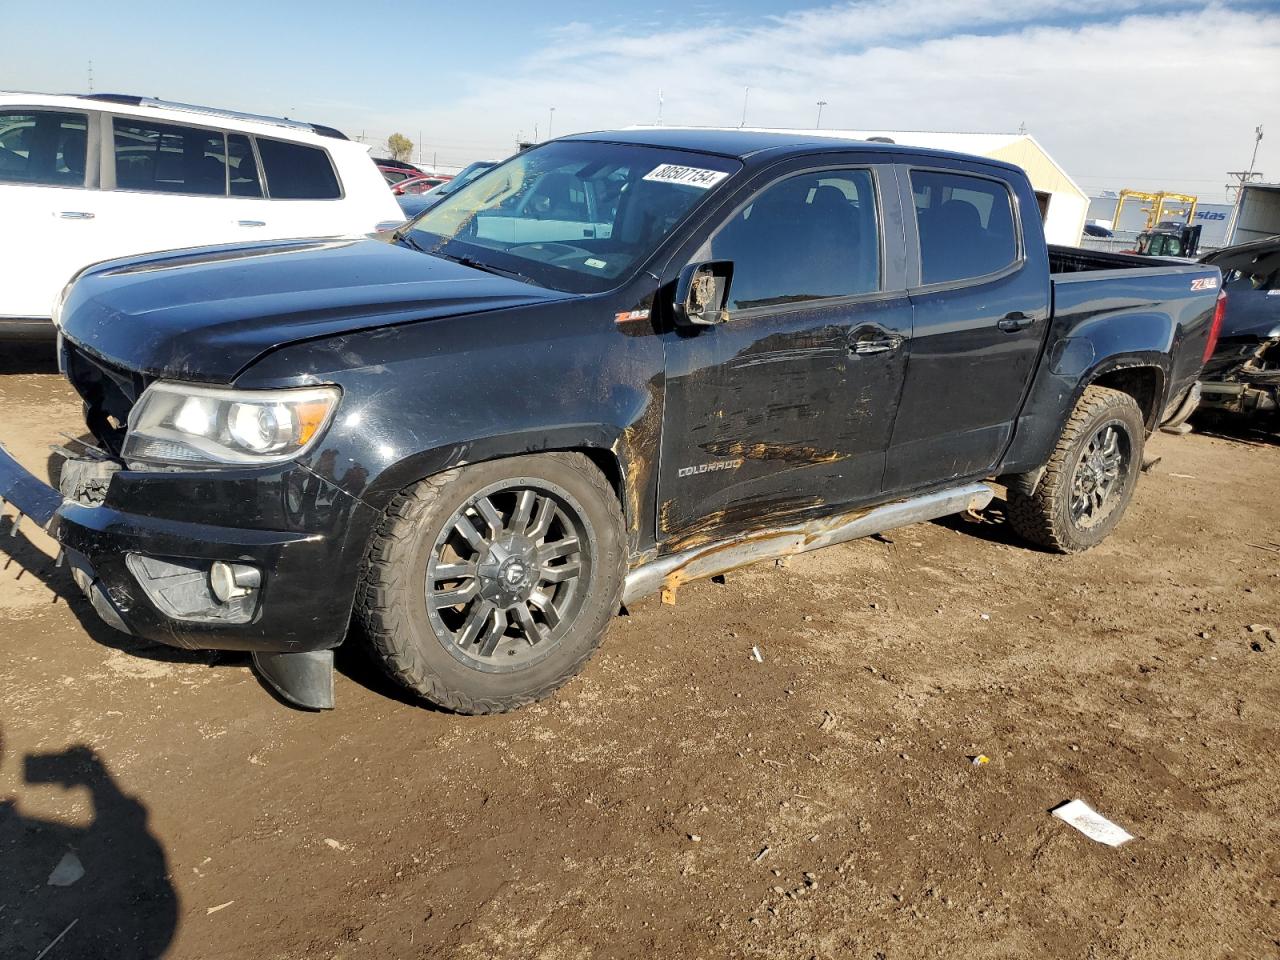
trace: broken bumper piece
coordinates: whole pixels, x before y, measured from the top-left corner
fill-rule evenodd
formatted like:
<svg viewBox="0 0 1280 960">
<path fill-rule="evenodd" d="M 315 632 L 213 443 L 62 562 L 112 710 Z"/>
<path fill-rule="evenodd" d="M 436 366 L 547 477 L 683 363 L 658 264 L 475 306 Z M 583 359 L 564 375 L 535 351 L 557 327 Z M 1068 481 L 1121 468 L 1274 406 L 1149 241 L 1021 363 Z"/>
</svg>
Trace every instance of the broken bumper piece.
<svg viewBox="0 0 1280 960">
<path fill-rule="evenodd" d="M 222 649 L 252 651 L 257 672 L 288 702 L 311 709 L 333 708 L 332 650 L 344 637 L 350 613 L 357 561 L 346 549 L 346 536 L 313 527 L 344 530 L 352 509 L 348 502 L 342 516 L 312 516 L 312 529 L 287 531 L 227 527 L 120 510 L 108 503 L 90 506 L 68 499 L 27 471 L 0 444 L 0 496 L 15 511 L 13 535 L 24 517 L 57 539 L 74 580 L 103 622 L 124 633 L 186 649 Z M 116 479 L 123 499 L 144 503 L 128 485 L 144 482 L 160 487 L 173 481 L 164 476 L 133 478 L 122 472 Z M 263 477 L 260 482 L 280 486 L 280 477 Z M 190 505 L 186 515 L 199 516 L 200 510 Z"/>
</svg>

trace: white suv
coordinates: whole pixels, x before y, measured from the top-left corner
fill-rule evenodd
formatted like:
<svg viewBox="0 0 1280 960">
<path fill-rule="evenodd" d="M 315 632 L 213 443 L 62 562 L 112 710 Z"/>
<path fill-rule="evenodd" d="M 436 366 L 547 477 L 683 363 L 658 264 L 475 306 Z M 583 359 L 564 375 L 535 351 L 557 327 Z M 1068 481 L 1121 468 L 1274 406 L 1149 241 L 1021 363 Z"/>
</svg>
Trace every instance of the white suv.
<svg viewBox="0 0 1280 960">
<path fill-rule="evenodd" d="M 52 336 L 50 319 L 54 301 L 74 274 L 86 266 L 107 259 L 154 251 L 232 242 L 369 233 L 405 218 L 365 147 L 328 127 L 140 98 L 111 95 L 70 96 L 0 93 L 0 330 L 0 338 Z"/>
</svg>

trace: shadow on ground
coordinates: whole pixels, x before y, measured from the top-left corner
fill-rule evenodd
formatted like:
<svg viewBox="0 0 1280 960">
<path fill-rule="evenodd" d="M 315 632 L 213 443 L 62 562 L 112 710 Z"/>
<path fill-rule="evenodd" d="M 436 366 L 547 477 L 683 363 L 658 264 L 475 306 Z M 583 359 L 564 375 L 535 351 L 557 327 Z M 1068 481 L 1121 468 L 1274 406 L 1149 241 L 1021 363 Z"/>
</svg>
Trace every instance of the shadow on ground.
<svg viewBox="0 0 1280 960">
<path fill-rule="evenodd" d="M 124 958 L 152 960 L 163 956 L 177 931 L 179 903 L 162 846 L 149 829 L 147 808 L 139 800 L 124 794 L 95 750 L 79 745 L 58 753 L 26 755 L 15 780 L 21 785 L 17 797 L 6 789 L 0 799 L 0 957 L 31 958 L 47 954 L 53 960 Z M 92 818 L 83 827 L 27 814 L 22 808 L 38 802 L 54 788 L 88 791 Z M 18 772 L 9 768 L 0 742 L 0 776 Z"/>
<path fill-rule="evenodd" d="M 34 373 L 47 374 L 54 374 L 58 373 L 56 347 L 52 337 L 48 342 L 33 341 L 6 342 L 0 352 L 0 374 Z"/>
<path fill-rule="evenodd" d="M 1280 446 L 1280 415 L 1267 416 L 1259 415 L 1234 415 L 1216 411 L 1203 411 L 1196 414 L 1191 422 L 1195 432 L 1207 436 L 1239 442 L 1275 446 Z"/>
</svg>

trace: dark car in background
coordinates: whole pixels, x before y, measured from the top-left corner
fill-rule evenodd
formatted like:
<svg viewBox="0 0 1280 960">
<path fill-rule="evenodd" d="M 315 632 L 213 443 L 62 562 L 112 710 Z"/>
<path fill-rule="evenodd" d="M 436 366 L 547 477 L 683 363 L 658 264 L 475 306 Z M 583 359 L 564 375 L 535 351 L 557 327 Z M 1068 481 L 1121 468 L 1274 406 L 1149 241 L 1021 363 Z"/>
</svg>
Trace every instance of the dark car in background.
<svg viewBox="0 0 1280 960">
<path fill-rule="evenodd" d="M 1280 235 L 1214 251 L 1202 258 L 1202 262 L 1218 267 L 1222 271 L 1227 303 L 1218 345 L 1201 376 L 1201 409 L 1226 411 L 1239 414 L 1264 414 L 1280 421 Z"/>
<path fill-rule="evenodd" d="M 387 182 L 392 185 L 409 178 L 424 176 L 426 172 L 409 162 L 388 158 L 373 158 L 373 161 Z"/>
</svg>

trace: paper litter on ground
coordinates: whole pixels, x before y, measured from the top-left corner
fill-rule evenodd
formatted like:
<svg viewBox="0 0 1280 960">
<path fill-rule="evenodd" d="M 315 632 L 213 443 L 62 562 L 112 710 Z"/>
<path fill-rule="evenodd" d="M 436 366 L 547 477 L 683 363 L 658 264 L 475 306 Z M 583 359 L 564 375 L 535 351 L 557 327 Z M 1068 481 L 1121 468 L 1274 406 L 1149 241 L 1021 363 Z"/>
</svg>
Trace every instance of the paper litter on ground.
<svg viewBox="0 0 1280 960">
<path fill-rule="evenodd" d="M 1051 811 L 1053 816 L 1064 821 L 1092 839 L 1115 848 L 1135 838 L 1119 826 L 1098 813 L 1082 800 L 1076 799 L 1059 806 Z"/>
</svg>

